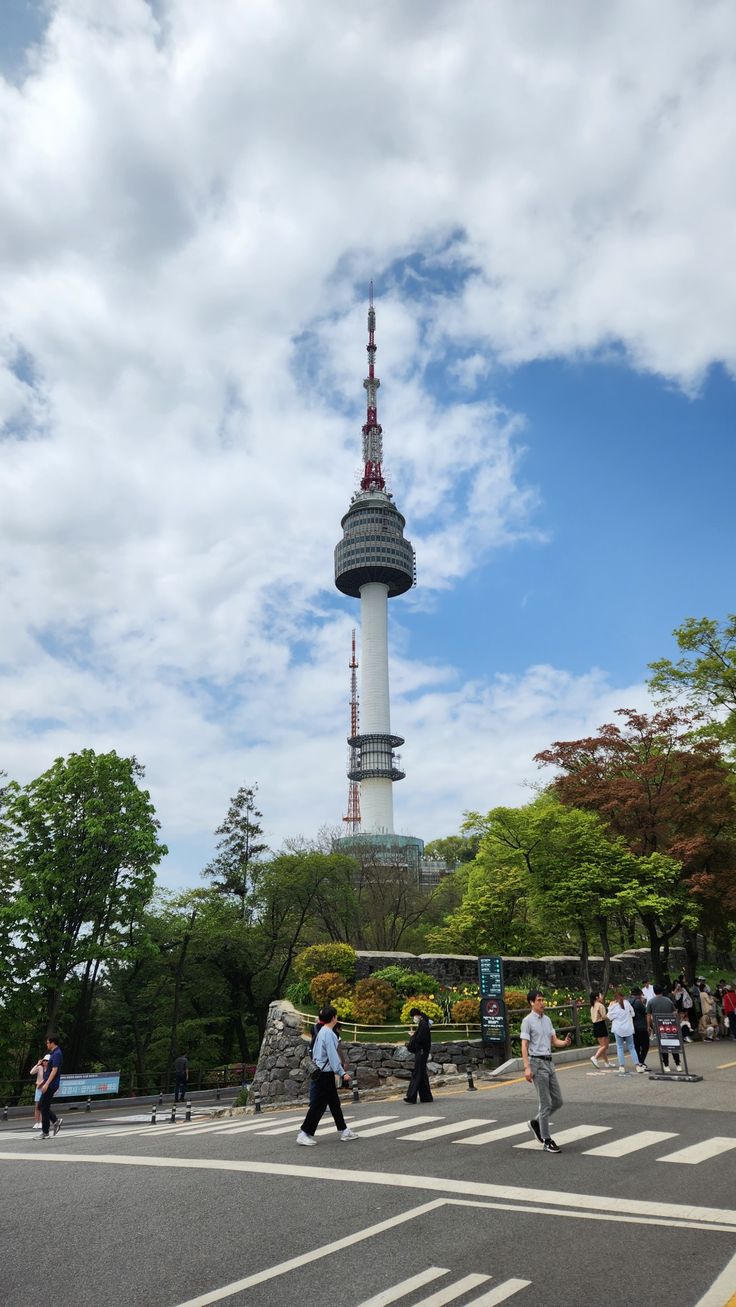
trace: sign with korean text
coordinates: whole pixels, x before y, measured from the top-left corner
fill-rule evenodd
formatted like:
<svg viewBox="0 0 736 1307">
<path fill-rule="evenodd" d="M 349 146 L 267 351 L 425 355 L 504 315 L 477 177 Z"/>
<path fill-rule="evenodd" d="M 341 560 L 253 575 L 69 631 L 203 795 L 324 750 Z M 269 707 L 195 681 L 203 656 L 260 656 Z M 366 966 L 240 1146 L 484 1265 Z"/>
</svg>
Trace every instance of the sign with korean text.
<svg viewBox="0 0 736 1307">
<path fill-rule="evenodd" d="M 679 1021 L 677 1015 L 660 1014 L 656 1012 L 652 1014 L 658 1041 L 660 1047 L 669 1048 L 680 1050 L 681 1046 L 681 1033 Z"/>
<path fill-rule="evenodd" d="M 481 1036 L 484 1043 L 494 1043 L 505 1044 L 507 1039 L 506 1016 L 506 1011 L 504 999 L 493 996 L 482 996 L 480 1003 Z"/>
<path fill-rule="evenodd" d="M 497 955 L 478 956 L 478 965 L 479 985 L 481 996 L 492 996 L 498 998 L 503 998 L 504 992 L 503 961 L 502 957 Z"/>
<path fill-rule="evenodd" d="M 119 1093 L 120 1072 L 110 1072 L 108 1073 L 83 1073 L 61 1074 L 60 1085 L 55 1097 L 62 1098 L 87 1097 Z"/>
</svg>

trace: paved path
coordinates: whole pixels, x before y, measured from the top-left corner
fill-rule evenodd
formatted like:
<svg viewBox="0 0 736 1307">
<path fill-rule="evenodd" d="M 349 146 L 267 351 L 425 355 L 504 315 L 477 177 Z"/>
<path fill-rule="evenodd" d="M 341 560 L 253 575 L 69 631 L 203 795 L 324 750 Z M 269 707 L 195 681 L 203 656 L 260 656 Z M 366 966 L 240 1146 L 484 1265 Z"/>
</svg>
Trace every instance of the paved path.
<svg viewBox="0 0 736 1307">
<path fill-rule="evenodd" d="M 180 1124 L 67 1119 L 58 1137 L 44 1142 L 26 1127 L 0 1130 L 0 1200 L 4 1246 L 11 1250 L 0 1266 L 0 1300 L 4 1307 L 24 1307 L 48 1290 L 48 1238 L 39 1229 L 47 1210 L 59 1306 L 97 1304 L 101 1296 L 147 1307 L 193 1307 L 215 1302 L 262 1307 L 284 1302 L 323 1307 L 326 1297 L 353 1307 L 444 1307 L 489 1307 L 505 1301 L 537 1307 L 605 1302 L 607 1306 L 725 1307 L 736 1291 L 736 1067 L 716 1069 L 729 1060 L 721 1048 L 696 1054 L 706 1078 L 699 1085 L 665 1084 L 640 1076 L 597 1073 L 588 1065 L 566 1068 L 560 1078 L 567 1101 L 553 1128 L 563 1153 L 544 1155 L 526 1125 L 535 1099 L 525 1082 L 438 1096 L 432 1105 L 410 1107 L 397 1100 L 360 1104 L 347 1111 L 359 1140 L 343 1144 L 329 1119 L 322 1123 L 315 1149 L 294 1144 L 302 1112 Z"/>
</svg>

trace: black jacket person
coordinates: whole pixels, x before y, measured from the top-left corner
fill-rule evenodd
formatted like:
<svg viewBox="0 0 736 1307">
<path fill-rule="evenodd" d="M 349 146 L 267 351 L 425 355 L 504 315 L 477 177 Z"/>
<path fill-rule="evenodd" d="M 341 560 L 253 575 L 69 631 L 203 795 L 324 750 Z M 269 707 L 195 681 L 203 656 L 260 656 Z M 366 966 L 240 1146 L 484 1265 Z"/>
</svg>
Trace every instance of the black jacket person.
<svg viewBox="0 0 736 1307">
<path fill-rule="evenodd" d="M 415 1054 L 414 1071 L 404 1101 L 416 1104 L 417 1094 L 422 1102 L 433 1102 L 427 1074 L 427 1065 L 431 1049 L 431 1031 L 429 1019 L 419 1008 L 412 1008 L 410 1014 L 416 1028 L 408 1043 L 408 1049 Z"/>
</svg>

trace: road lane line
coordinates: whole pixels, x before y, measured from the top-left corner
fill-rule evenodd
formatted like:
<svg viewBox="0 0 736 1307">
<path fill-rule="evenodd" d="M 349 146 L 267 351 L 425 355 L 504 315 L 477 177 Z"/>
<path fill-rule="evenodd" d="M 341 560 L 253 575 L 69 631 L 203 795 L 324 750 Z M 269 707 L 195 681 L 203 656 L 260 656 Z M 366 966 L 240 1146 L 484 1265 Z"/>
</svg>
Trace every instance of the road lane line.
<svg viewBox="0 0 736 1307">
<path fill-rule="evenodd" d="M 688 1164 L 697 1164 L 736 1147 L 736 1138 L 720 1137 L 716 1136 L 697 1144 L 680 1150 L 657 1159 L 658 1161 Z"/>
<path fill-rule="evenodd" d="M 580 1139 L 587 1138 L 602 1132 L 610 1131 L 611 1127 L 582 1125 L 569 1128 L 560 1132 L 555 1131 L 555 1141 L 563 1145 L 574 1142 Z M 539 1151 L 541 1146 L 538 1141 L 532 1140 L 523 1144 L 514 1145 L 515 1149 L 534 1150 Z"/>
<path fill-rule="evenodd" d="M 621 1157 L 654 1145 L 667 1139 L 677 1137 L 678 1132 L 642 1131 L 585 1151 L 584 1155 L 590 1156 Z"/>
<path fill-rule="evenodd" d="M 728 1069 L 736 1066 L 736 1061 L 731 1061 L 724 1064 L 718 1065 L 716 1069 Z"/>
<path fill-rule="evenodd" d="M 274 1129 L 273 1122 L 266 1118 L 265 1120 L 261 1118 L 255 1121 L 250 1121 L 245 1124 L 236 1124 L 227 1129 L 212 1129 L 209 1133 L 218 1134 L 238 1134 L 252 1132 L 259 1132 Z M 286 1124 L 286 1128 L 294 1128 L 304 1119 L 304 1112 L 292 1117 Z M 283 1128 L 283 1122 L 284 1118 L 279 1118 L 282 1123 L 278 1128 Z"/>
<path fill-rule="evenodd" d="M 531 1281 L 520 1279 L 510 1279 L 493 1289 L 470 1301 L 465 1307 L 495 1307 L 531 1284 Z"/>
<path fill-rule="evenodd" d="M 420 1130 L 416 1133 L 408 1133 L 397 1137 L 401 1140 L 423 1141 L 442 1137 L 446 1135 L 463 1132 L 463 1130 L 491 1124 L 493 1119 L 483 1118 L 471 1118 L 458 1122 L 450 1123 L 425 1130 Z"/>
<path fill-rule="evenodd" d="M 442 1307 L 460 1297 L 465 1293 L 489 1281 L 490 1276 L 482 1273 L 470 1273 L 448 1286 L 437 1291 L 415 1303 L 413 1307 Z"/>
<path fill-rule="evenodd" d="M 399 1283 L 388 1289 L 377 1294 L 360 1304 L 359 1307 L 389 1307 L 390 1304 L 433 1281 L 449 1273 L 448 1268 L 430 1267 L 423 1271 Z"/>
<path fill-rule="evenodd" d="M 513 1125 L 502 1127 L 496 1129 L 453 1141 L 454 1143 L 466 1145 L 480 1145 L 528 1133 L 528 1123 L 518 1123 Z"/>
<path fill-rule="evenodd" d="M 736 1307 L 736 1253 L 730 1260 L 704 1295 L 694 1307 Z"/>
<path fill-rule="evenodd" d="M 238 1174 L 285 1177 L 320 1182 L 331 1182 L 438 1192 L 449 1199 L 453 1196 L 507 1201 L 516 1204 L 542 1203 L 558 1209 L 584 1208 L 593 1215 L 619 1214 L 641 1220 L 656 1219 L 707 1224 L 720 1231 L 736 1233 L 736 1210 L 614 1197 L 456 1179 L 445 1177 L 349 1169 L 335 1166 L 315 1166 L 231 1158 L 217 1159 L 169 1156 L 67 1153 L 59 1152 L 50 1141 L 44 1148 L 30 1153 L 0 1152 L 0 1160 L 18 1165 L 49 1164 L 106 1165 L 128 1167 L 229 1171 Z M 529 1209 L 518 1205 L 515 1210 L 522 1212 Z"/>
<path fill-rule="evenodd" d="M 443 1205 L 443 1199 L 437 1199 L 344 1237 L 328 1245 L 321 1245 L 306 1253 L 213 1291 L 182 1303 L 177 1307 L 206 1307 L 234 1294 L 280 1276 L 300 1267 L 333 1254 L 362 1241 L 435 1210 Z"/>
<path fill-rule="evenodd" d="M 359 1131 L 361 1138 L 366 1138 L 396 1132 L 407 1128 L 406 1120 L 400 1119 L 385 1125 L 378 1125 L 365 1130 L 361 1126 Z M 421 1118 L 423 1122 L 438 1121 L 444 1120 L 442 1116 L 432 1115 L 425 1115 Z"/>
</svg>

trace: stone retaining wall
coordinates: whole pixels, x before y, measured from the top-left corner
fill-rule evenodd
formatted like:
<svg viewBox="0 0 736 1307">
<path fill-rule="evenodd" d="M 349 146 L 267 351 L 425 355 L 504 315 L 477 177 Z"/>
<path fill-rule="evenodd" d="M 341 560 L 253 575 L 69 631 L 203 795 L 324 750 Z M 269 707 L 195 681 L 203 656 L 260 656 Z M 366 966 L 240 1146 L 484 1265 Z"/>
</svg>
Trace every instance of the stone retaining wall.
<svg viewBox="0 0 736 1307">
<path fill-rule="evenodd" d="M 309 1053 L 309 1037 L 302 1034 L 302 1023 L 292 1004 L 285 1000 L 278 1000 L 270 1005 L 264 1037 L 252 1086 L 265 1104 L 308 1099 L 309 1077 L 312 1065 Z M 364 1089 L 398 1086 L 410 1078 L 414 1059 L 403 1044 L 345 1043 L 345 1047 L 351 1072 L 355 1074 L 357 1086 Z M 484 1055 L 481 1041 L 453 1041 L 433 1044 L 432 1059 L 428 1064 L 429 1076 L 464 1074 L 468 1065 L 475 1067 L 483 1062 Z"/>
<path fill-rule="evenodd" d="M 356 979 L 362 979 L 389 965 L 398 965 L 409 970 L 426 972 L 440 984 L 455 987 L 477 983 L 477 957 L 472 955 L 442 955 L 428 954 L 416 955 L 405 952 L 383 953 L 357 950 Z M 579 957 L 547 956 L 539 958 L 527 957 L 503 957 L 505 984 L 512 987 L 522 978 L 533 976 L 541 983 L 551 986 L 567 986 L 579 989 L 583 983 Z M 651 976 L 651 961 L 648 949 L 638 949 L 615 955 L 611 959 L 611 984 L 640 982 Z M 669 972 L 674 975 L 685 965 L 685 949 L 676 947 L 670 949 Z M 602 976 L 603 957 L 590 957 L 589 964 L 591 977 L 594 981 Z"/>
</svg>

